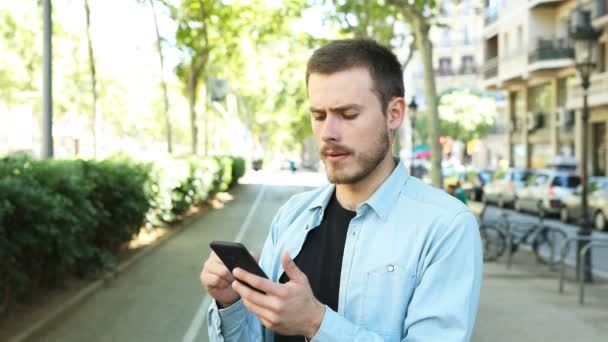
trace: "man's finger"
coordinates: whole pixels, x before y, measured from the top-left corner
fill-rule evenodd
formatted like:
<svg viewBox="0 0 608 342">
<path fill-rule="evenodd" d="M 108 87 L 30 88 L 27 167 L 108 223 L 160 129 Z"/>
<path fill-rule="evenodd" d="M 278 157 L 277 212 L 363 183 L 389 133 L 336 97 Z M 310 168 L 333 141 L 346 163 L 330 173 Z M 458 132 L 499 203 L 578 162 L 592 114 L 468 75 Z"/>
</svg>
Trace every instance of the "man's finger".
<svg viewBox="0 0 608 342">
<path fill-rule="evenodd" d="M 277 311 L 278 307 L 278 302 L 277 297 L 270 295 L 261 293 L 255 290 L 250 288 L 246 285 L 236 280 L 232 285 L 233 289 L 243 298 L 253 303 L 258 306 L 266 308 L 272 311 Z"/>
<path fill-rule="evenodd" d="M 230 286 L 230 282 L 228 282 L 224 279 L 223 278 L 211 273 L 207 274 L 207 283 L 210 288 L 215 288 L 224 289 Z"/>
<path fill-rule="evenodd" d="M 290 280 L 295 281 L 299 283 L 306 282 L 307 278 L 305 274 L 299 269 L 287 251 L 284 251 L 281 258 L 281 262 L 284 270 L 286 274 Z"/>
<path fill-rule="evenodd" d="M 246 271 L 240 268 L 235 268 L 233 272 L 234 277 L 239 280 L 246 283 L 259 290 L 273 295 L 283 296 L 285 291 L 282 287 L 270 280 L 256 275 Z"/>
</svg>

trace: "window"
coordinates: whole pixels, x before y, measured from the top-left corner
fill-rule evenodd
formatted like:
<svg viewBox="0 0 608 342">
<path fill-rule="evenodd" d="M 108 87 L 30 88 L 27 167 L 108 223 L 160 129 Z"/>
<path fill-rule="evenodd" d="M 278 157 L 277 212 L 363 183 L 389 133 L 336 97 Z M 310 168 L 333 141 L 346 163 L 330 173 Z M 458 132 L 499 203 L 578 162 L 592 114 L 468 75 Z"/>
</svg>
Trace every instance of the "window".
<svg viewBox="0 0 608 342">
<path fill-rule="evenodd" d="M 603 43 L 598 44 L 598 71 L 600 72 L 604 72 L 608 70 L 608 65 L 607 67 L 608 61 L 608 44 L 605 42 L 601 42 Z"/>
<path fill-rule="evenodd" d="M 520 24 L 517 29 L 517 51 L 518 53 L 523 52 L 523 29 Z"/>
<path fill-rule="evenodd" d="M 452 70 L 451 59 L 450 57 L 443 57 L 439 59 L 439 74 L 443 76 L 444 75 L 448 75 L 452 74 Z"/>
<path fill-rule="evenodd" d="M 464 26 L 463 31 L 463 44 L 466 45 L 470 45 L 474 43 L 474 40 L 472 26 L 467 24 L 467 25 Z"/>
<path fill-rule="evenodd" d="M 442 47 L 449 47 L 451 44 L 451 36 L 450 29 L 448 28 L 443 28 L 441 32 L 440 45 Z"/>
<path fill-rule="evenodd" d="M 571 175 L 558 175 L 553 179 L 552 184 L 553 186 L 571 188 L 576 188 L 580 183 L 580 178 L 579 176 Z"/>
<path fill-rule="evenodd" d="M 464 55 L 466 56 L 462 56 L 461 63 L 461 70 L 460 70 L 462 74 L 472 74 L 476 72 L 476 69 L 474 61 L 474 57 L 469 55 Z"/>
</svg>

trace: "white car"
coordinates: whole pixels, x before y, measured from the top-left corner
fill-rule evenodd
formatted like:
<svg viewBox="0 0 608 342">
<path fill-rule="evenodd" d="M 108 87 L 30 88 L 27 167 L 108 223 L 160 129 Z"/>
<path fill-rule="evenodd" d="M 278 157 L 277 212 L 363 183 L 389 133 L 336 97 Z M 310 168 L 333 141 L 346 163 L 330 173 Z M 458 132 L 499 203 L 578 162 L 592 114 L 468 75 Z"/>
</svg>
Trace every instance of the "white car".
<svg viewBox="0 0 608 342">
<path fill-rule="evenodd" d="M 537 213 L 542 209 L 546 214 L 559 214 L 562 207 L 562 198 L 567 195 L 573 193 L 580 183 L 580 176 L 572 171 L 550 170 L 539 170 L 529 177 L 525 186 L 517 191 L 514 207 L 516 211 L 525 211 Z"/>
</svg>

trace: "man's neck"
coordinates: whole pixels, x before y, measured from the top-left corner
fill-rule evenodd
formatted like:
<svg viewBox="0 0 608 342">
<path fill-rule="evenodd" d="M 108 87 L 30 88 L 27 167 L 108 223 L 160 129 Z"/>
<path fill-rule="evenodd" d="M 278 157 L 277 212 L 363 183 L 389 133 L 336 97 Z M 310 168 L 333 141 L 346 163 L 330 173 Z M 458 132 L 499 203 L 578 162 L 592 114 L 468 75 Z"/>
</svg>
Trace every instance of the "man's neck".
<svg viewBox="0 0 608 342">
<path fill-rule="evenodd" d="M 341 206 L 346 209 L 354 211 L 358 205 L 370 198 L 373 194 L 391 174 L 396 166 L 396 164 L 391 154 L 388 154 L 382 161 L 368 176 L 356 183 L 350 184 L 336 184 L 336 197 Z"/>
</svg>

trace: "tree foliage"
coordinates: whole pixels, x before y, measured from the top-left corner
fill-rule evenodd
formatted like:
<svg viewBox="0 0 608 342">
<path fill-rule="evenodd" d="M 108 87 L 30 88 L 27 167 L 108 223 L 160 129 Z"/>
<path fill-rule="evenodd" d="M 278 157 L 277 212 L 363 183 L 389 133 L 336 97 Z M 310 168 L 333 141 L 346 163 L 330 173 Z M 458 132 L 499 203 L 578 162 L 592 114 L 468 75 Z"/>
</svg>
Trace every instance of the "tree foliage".
<svg viewBox="0 0 608 342">
<path fill-rule="evenodd" d="M 441 131 L 443 135 L 450 136 L 458 140 L 466 142 L 471 140 L 480 138 L 488 134 L 494 128 L 497 112 L 496 105 L 493 98 L 476 93 L 468 89 L 454 90 L 447 92 L 441 96 L 440 100 L 439 109 Z"/>
</svg>

